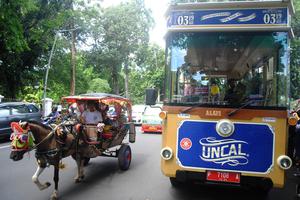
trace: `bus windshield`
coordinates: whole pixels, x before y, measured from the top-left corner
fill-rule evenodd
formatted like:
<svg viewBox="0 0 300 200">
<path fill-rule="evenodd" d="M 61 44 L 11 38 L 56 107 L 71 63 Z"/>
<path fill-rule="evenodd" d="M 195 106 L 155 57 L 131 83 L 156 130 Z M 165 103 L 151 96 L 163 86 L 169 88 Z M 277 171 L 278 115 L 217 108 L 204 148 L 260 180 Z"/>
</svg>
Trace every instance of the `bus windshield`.
<svg viewBox="0 0 300 200">
<path fill-rule="evenodd" d="M 167 42 L 167 60 L 165 94 L 165 102 L 171 104 L 191 104 L 236 107 L 251 101 L 249 106 L 262 107 L 279 107 L 286 108 L 288 104 L 289 89 L 288 68 L 288 34 L 285 32 L 180 32 L 175 32 L 168 35 Z"/>
</svg>

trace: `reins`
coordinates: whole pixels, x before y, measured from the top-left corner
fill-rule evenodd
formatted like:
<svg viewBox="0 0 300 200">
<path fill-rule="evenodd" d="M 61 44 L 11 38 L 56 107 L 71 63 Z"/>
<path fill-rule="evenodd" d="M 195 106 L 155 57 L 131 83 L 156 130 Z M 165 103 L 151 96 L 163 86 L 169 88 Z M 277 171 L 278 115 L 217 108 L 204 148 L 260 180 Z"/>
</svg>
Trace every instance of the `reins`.
<svg viewBox="0 0 300 200">
<path fill-rule="evenodd" d="M 42 144 L 53 136 L 55 131 L 62 125 L 64 124 L 63 122 L 59 124 L 54 128 L 50 131 L 46 137 L 37 144 L 36 143 L 33 147 L 29 147 L 29 150 L 28 148 L 27 152 L 31 151 L 35 149 L 40 145 Z"/>
</svg>

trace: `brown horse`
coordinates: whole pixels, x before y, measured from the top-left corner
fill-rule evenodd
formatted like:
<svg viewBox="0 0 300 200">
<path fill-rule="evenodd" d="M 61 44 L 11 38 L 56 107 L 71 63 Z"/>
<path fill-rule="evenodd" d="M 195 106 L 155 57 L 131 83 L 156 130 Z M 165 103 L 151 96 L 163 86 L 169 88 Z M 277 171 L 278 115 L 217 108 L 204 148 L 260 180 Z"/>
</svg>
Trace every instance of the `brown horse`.
<svg viewBox="0 0 300 200">
<path fill-rule="evenodd" d="M 25 153 L 33 149 L 36 149 L 36 157 L 38 166 L 36 171 L 32 178 L 33 182 L 37 185 L 40 190 L 43 190 L 47 188 L 51 185 L 49 182 L 42 184 L 38 179 L 40 175 L 48 165 L 54 165 L 54 177 L 55 189 L 50 198 L 53 200 L 58 198 L 59 165 L 62 158 L 72 155 L 72 156 L 77 158 L 76 161 L 78 169 L 77 174 L 74 181 L 79 182 L 84 178 L 83 171 L 83 166 L 84 160 L 83 160 L 78 147 L 78 139 L 76 134 L 71 134 L 62 123 L 53 129 L 41 123 L 33 121 L 27 121 L 29 122 L 16 123 L 12 123 L 12 130 L 14 131 L 11 136 L 12 144 L 12 150 L 10 156 L 11 160 L 17 161 L 22 159 L 24 154 Z"/>
</svg>

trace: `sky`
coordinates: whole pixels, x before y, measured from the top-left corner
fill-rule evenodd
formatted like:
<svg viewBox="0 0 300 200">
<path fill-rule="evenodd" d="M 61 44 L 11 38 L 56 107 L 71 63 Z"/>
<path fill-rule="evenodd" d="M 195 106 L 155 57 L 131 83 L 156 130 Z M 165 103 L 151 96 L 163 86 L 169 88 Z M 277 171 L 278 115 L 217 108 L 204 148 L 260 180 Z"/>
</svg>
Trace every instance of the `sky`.
<svg viewBox="0 0 300 200">
<path fill-rule="evenodd" d="M 164 40 L 164 36 L 166 32 L 166 20 L 164 16 L 167 9 L 168 4 L 170 0 L 145 0 L 145 3 L 146 7 L 151 9 L 153 18 L 154 18 L 155 22 L 155 26 L 153 30 L 151 30 L 150 35 L 150 42 L 155 43 L 164 48 L 165 44 Z M 105 7 L 118 4 L 123 0 L 104 0 L 102 4 Z"/>
</svg>

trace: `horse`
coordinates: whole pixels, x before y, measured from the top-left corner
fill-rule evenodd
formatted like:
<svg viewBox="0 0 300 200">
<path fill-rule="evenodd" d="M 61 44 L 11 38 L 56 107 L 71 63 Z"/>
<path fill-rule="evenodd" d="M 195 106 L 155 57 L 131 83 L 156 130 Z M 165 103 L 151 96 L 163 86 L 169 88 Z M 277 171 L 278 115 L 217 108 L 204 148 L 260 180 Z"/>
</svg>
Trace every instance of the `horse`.
<svg viewBox="0 0 300 200">
<path fill-rule="evenodd" d="M 13 132 L 11 136 L 12 143 L 11 144 L 12 147 L 10 157 L 13 161 L 18 161 L 22 159 L 24 154 L 36 148 L 36 157 L 38 166 L 36 171 L 32 177 L 32 180 L 37 186 L 41 191 L 47 188 L 51 185 L 49 182 L 43 183 L 39 182 L 39 177 L 46 167 L 50 165 L 54 165 L 54 175 L 53 180 L 55 184 L 54 190 L 51 196 L 51 200 L 55 200 L 58 199 L 59 164 L 62 158 L 72 155 L 72 157 L 76 159 L 77 167 L 77 176 L 74 178 L 76 182 L 80 182 L 84 177 L 83 170 L 84 160 L 80 150 L 79 151 L 78 142 L 79 140 L 76 134 L 70 134 L 70 130 L 69 132 L 63 124 L 58 125 L 54 128 L 52 128 L 39 122 L 33 121 L 28 121 L 19 123 L 13 122 L 11 125 Z"/>
</svg>

